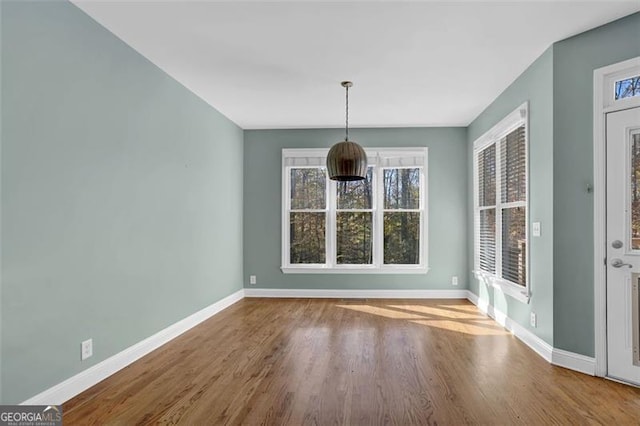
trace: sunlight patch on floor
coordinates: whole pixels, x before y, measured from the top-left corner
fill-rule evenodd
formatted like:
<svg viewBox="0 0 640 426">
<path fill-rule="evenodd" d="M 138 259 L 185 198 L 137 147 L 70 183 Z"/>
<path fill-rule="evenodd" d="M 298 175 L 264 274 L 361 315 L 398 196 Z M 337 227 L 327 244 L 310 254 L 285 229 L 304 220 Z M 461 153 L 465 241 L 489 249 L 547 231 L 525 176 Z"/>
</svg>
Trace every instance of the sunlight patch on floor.
<svg viewBox="0 0 640 426">
<path fill-rule="evenodd" d="M 488 324 L 481 323 L 479 324 L 458 322 L 451 320 L 410 320 L 414 323 L 440 329 L 468 334 L 478 336 L 495 335 L 493 336 L 509 334 L 503 328 Z"/>
<path fill-rule="evenodd" d="M 419 305 L 387 305 L 396 309 L 404 310 L 422 314 L 435 315 L 448 318 L 457 319 L 477 319 L 484 318 L 487 317 L 477 311 L 461 312 L 457 310 L 452 310 L 445 306 L 438 307 Z"/>
<path fill-rule="evenodd" d="M 495 335 L 505 335 L 509 332 L 481 313 L 473 306 L 468 307 L 463 305 L 454 305 L 453 308 L 464 308 L 461 312 L 446 305 L 441 305 L 437 307 L 421 305 L 403 305 L 391 304 L 383 306 L 364 304 L 338 304 L 337 307 L 354 311 L 381 316 L 387 318 L 408 321 L 412 323 L 435 328 L 478 336 Z"/>
</svg>

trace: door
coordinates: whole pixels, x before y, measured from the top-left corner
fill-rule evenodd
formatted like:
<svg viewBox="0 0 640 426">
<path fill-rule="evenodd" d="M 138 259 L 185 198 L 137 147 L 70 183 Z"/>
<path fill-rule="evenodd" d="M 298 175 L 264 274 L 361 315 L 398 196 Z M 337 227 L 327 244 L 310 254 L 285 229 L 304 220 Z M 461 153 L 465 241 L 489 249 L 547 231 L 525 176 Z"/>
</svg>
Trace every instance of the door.
<svg viewBox="0 0 640 426">
<path fill-rule="evenodd" d="M 608 376 L 640 386 L 640 318 L 638 311 L 640 303 L 638 287 L 640 280 L 640 107 L 607 114 L 606 123 L 607 168 L 607 343 Z"/>
</svg>

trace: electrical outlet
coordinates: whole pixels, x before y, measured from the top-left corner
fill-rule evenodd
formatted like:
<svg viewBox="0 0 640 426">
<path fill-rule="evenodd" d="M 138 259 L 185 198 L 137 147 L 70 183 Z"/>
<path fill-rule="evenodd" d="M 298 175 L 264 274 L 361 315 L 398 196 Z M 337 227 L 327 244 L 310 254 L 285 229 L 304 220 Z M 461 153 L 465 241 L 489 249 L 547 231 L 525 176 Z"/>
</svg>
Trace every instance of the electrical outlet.
<svg viewBox="0 0 640 426">
<path fill-rule="evenodd" d="M 530 315 L 530 323 L 531 327 L 537 327 L 537 316 L 535 312 L 531 312 Z"/>
<path fill-rule="evenodd" d="M 250 275 L 250 284 L 253 285 L 257 284 L 257 280 L 256 275 Z"/>
<path fill-rule="evenodd" d="M 81 345 L 81 360 L 85 360 L 93 355 L 92 343 L 92 339 L 88 339 L 88 340 L 82 342 Z"/>
<path fill-rule="evenodd" d="M 453 276 L 451 280 L 451 284 L 454 286 L 457 286 L 458 284 L 458 278 L 457 276 Z"/>
</svg>

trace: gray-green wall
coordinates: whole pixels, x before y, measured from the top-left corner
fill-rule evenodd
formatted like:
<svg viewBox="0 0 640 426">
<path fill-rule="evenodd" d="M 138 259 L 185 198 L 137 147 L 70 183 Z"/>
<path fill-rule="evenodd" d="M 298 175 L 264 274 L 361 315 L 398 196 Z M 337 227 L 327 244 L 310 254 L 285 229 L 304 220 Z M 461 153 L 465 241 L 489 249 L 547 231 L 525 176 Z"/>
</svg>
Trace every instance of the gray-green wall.
<svg viewBox="0 0 640 426">
<path fill-rule="evenodd" d="M 556 347 L 589 356 L 594 356 L 594 278 L 593 195 L 587 191 L 587 185 L 593 183 L 593 70 L 640 55 L 640 12 L 606 25 L 554 44 L 554 147 L 553 151 L 554 197 L 554 310 L 555 314 L 554 341 Z"/>
<path fill-rule="evenodd" d="M 531 298 L 529 304 L 518 301 L 480 282 L 471 275 L 470 284 L 471 291 L 550 344 L 554 342 L 553 278 L 553 174 L 553 48 L 549 48 L 512 84 L 482 113 L 469 125 L 468 132 L 467 167 L 472 171 L 473 147 L 474 141 L 524 102 L 529 101 L 529 223 L 541 222 L 541 237 L 530 237 L 530 280 Z M 468 201 L 470 206 L 468 220 L 469 229 L 473 229 L 473 194 L 472 177 L 470 175 Z M 468 245 L 469 271 L 473 269 L 473 238 L 470 234 Z M 536 312 L 538 324 L 536 329 L 529 326 L 529 315 L 531 311 Z"/>
<path fill-rule="evenodd" d="M 245 177 L 244 198 L 245 206 L 244 229 L 244 286 L 250 288 L 249 275 L 257 275 L 257 288 L 322 289 L 465 289 L 468 278 L 467 267 L 467 224 L 465 220 L 467 208 L 466 128 L 391 128 L 386 129 L 354 129 L 350 131 L 351 138 L 366 147 L 428 147 L 429 265 L 431 269 L 426 275 L 326 274 L 282 274 L 281 269 L 281 149 L 286 148 L 323 148 L 343 139 L 344 129 L 272 130 L 245 131 L 244 163 Z M 452 275 L 458 275 L 460 282 L 459 287 L 451 287 Z"/>
<path fill-rule="evenodd" d="M 2 276 L 2 403 L 19 403 L 242 288 L 242 243 L 243 131 L 68 2 L 2 2 L 2 153 L 1 162 Z M 94 357 L 80 362 L 80 341 L 93 337 Z"/>
<path fill-rule="evenodd" d="M 542 224 L 542 237 L 531 237 L 531 276 L 532 298 L 529 306 L 507 297 L 494 300 L 496 293 L 474 280 L 470 279 L 470 290 L 557 348 L 588 356 L 594 356 L 593 197 L 586 188 L 593 183 L 593 73 L 595 69 L 640 55 L 640 12 L 554 44 L 540 57 L 476 119 L 468 127 L 468 167 L 472 166 L 472 144 L 475 139 L 524 101 L 530 101 L 530 223 L 539 220 Z M 532 310 L 538 314 L 538 328 L 529 327 L 529 314 Z M 473 242 L 469 240 L 469 269 L 473 268 Z M 472 227 L 473 208 L 469 209 L 468 226 Z M 469 202 L 472 207 L 472 191 L 469 191 Z"/>
</svg>

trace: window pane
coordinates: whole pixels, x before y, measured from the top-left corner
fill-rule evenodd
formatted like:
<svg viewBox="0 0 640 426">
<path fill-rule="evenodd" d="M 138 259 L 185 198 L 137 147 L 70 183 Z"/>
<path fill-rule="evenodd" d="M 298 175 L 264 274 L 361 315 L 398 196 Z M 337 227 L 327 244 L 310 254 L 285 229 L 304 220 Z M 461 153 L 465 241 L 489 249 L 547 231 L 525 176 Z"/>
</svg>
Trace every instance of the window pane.
<svg viewBox="0 0 640 426">
<path fill-rule="evenodd" d="M 618 81 L 615 84 L 615 100 L 623 99 L 629 97 L 640 96 L 640 76 L 636 76 L 634 77 Z"/>
<path fill-rule="evenodd" d="M 368 212 L 337 212 L 337 264 L 372 264 L 372 213 Z"/>
<path fill-rule="evenodd" d="M 487 209 L 480 212 L 479 237 L 478 246 L 479 244 L 479 263 L 480 270 L 491 273 L 495 273 L 496 243 L 496 220 L 495 209 Z"/>
<path fill-rule="evenodd" d="M 321 168 L 293 168 L 291 171 L 291 209 L 325 209 L 325 184 L 326 186 L 325 170 Z"/>
<path fill-rule="evenodd" d="M 384 212 L 384 264 L 419 264 L 420 260 L 420 213 L 416 212 Z"/>
<path fill-rule="evenodd" d="M 631 245 L 633 250 L 640 250 L 640 134 L 635 134 L 633 137 L 631 147 L 631 205 Z"/>
<path fill-rule="evenodd" d="M 526 200 L 526 153 L 525 130 L 523 125 L 506 136 L 501 142 L 501 182 L 502 202 L 506 203 L 510 202 Z"/>
<path fill-rule="evenodd" d="M 372 172 L 373 168 L 369 166 L 365 180 L 355 181 L 343 181 L 337 182 L 337 209 L 372 209 Z"/>
<path fill-rule="evenodd" d="M 325 229 L 326 213 L 307 213 L 295 212 L 290 214 L 290 264 L 325 264 Z"/>
<path fill-rule="evenodd" d="M 503 241 L 502 250 L 502 277 L 510 281 L 523 286 L 526 286 L 526 211 L 524 207 L 516 207 L 502 210 L 502 237 Z"/>
<path fill-rule="evenodd" d="M 384 209 L 420 209 L 420 168 L 404 168 L 402 169 L 384 169 L 383 175 L 384 187 Z"/>
<path fill-rule="evenodd" d="M 493 144 L 478 153 L 478 180 L 479 206 L 492 206 L 496 204 L 496 149 L 495 144 Z"/>
<path fill-rule="evenodd" d="M 632 287 L 632 317 L 633 325 L 632 323 L 633 341 L 633 365 L 640 367 L 640 278 L 637 273 L 632 275 L 633 282 Z"/>
</svg>

